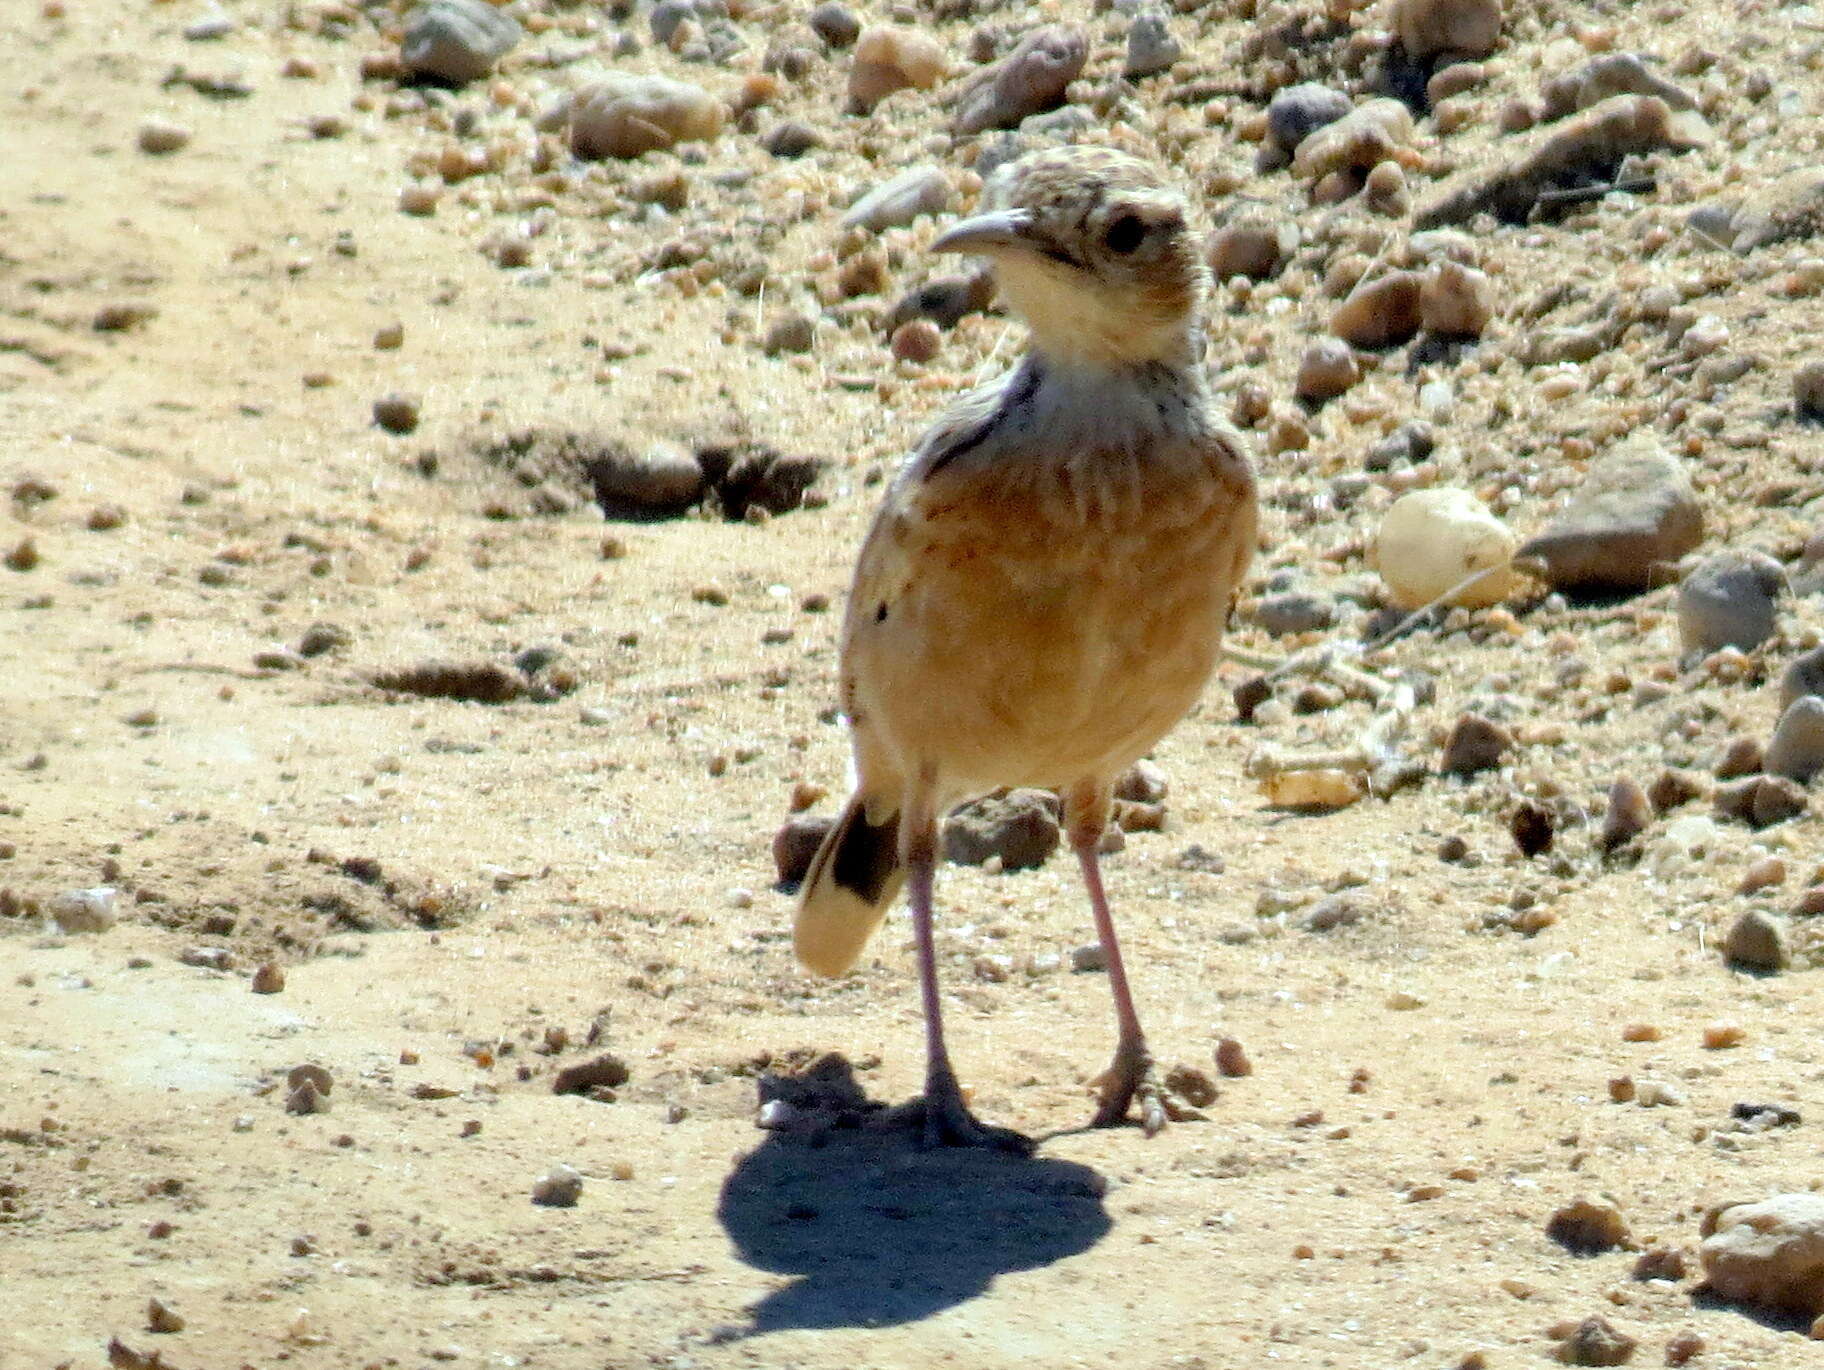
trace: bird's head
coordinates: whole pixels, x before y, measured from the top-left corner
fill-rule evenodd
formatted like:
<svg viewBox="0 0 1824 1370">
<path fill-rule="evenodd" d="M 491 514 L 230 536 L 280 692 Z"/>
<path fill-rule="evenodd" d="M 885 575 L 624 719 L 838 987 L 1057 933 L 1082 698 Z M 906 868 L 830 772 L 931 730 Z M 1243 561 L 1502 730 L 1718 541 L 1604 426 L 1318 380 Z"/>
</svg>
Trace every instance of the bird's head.
<svg viewBox="0 0 1824 1370">
<path fill-rule="evenodd" d="M 1206 286 L 1207 274 L 1185 198 L 1152 163 L 1105 147 L 1068 147 L 1036 152 L 998 170 L 987 185 L 982 212 L 958 222 L 935 239 L 933 250 L 979 254 L 993 261 L 1002 298 L 1030 325 L 1036 346 L 1055 359 L 1103 365 L 1130 365 L 1182 355 Z"/>
</svg>

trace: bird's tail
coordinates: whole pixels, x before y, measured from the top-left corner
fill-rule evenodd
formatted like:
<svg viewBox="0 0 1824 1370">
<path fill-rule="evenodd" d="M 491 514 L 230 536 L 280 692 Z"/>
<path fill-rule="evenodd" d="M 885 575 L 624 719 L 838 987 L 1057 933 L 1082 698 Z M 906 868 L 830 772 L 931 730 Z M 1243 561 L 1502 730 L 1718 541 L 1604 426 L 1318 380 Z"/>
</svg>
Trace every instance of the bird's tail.
<svg viewBox="0 0 1824 1370">
<path fill-rule="evenodd" d="M 852 795 L 839 820 L 820 847 L 803 882 L 794 929 L 794 947 L 799 960 L 813 972 L 834 976 L 850 969 L 897 894 L 905 876 L 898 849 L 899 816 L 895 811 L 879 821 L 871 820 L 862 794 Z"/>
</svg>

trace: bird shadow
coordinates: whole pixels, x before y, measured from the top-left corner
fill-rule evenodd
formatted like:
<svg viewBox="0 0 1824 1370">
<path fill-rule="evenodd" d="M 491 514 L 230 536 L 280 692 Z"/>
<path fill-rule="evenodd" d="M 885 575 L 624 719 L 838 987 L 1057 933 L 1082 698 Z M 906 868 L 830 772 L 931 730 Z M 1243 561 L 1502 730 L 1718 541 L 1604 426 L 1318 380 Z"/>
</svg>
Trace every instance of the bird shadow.
<svg viewBox="0 0 1824 1370">
<path fill-rule="evenodd" d="M 790 1329 L 888 1326 L 915 1322 L 980 1295 L 1003 1273 L 1041 1267 L 1089 1249 L 1109 1231 L 1102 1176 L 1085 1165 L 1006 1150 L 923 1147 L 919 1104 L 891 1108 L 867 1099 L 846 1059 L 827 1055 L 801 1075 L 761 1077 L 761 1099 L 783 1100 L 795 1124 L 772 1132 L 739 1162 L 722 1187 L 717 1216 L 744 1261 L 760 1269 L 800 1277 L 766 1296 L 751 1311 L 750 1325 L 725 1330 L 725 1340 Z"/>
</svg>

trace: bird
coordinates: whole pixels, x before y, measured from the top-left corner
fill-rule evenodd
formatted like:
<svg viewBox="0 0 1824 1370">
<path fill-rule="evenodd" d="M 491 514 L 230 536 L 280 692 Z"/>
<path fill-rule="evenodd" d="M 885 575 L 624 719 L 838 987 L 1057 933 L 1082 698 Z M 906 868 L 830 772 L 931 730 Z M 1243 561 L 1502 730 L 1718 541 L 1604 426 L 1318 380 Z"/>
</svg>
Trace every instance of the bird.
<svg viewBox="0 0 1824 1370">
<path fill-rule="evenodd" d="M 987 258 L 1002 302 L 1028 326 L 1027 346 L 1009 370 L 958 399 L 928 431 L 892 479 L 859 551 L 840 636 L 840 696 L 853 748 L 854 791 L 805 872 L 794 922 L 794 951 L 810 972 L 836 976 L 850 969 L 901 889 L 908 891 L 927 1040 L 921 1129 L 926 1146 L 1031 1147 L 1020 1133 L 975 1118 L 947 1053 L 933 936 L 934 888 L 941 819 L 957 804 L 1006 787 L 1044 787 L 1062 795 L 1062 826 L 1080 867 L 1113 996 L 1118 1037 L 1112 1065 L 1098 1078 L 1093 1126 L 1116 1126 L 1135 1112 L 1148 1137 L 1165 1125 L 1164 1100 L 1111 920 L 1098 857 L 1117 779 L 1160 740 L 1198 700 L 1217 663 L 1228 614 L 1257 544 L 1255 480 L 1240 436 L 1217 417 L 1204 365 L 1201 312 L 1209 278 L 1190 202 L 1156 163 L 1112 148 L 1076 146 L 1034 152 L 996 170 L 983 191 L 983 209 L 940 232 L 931 249 Z"/>
</svg>

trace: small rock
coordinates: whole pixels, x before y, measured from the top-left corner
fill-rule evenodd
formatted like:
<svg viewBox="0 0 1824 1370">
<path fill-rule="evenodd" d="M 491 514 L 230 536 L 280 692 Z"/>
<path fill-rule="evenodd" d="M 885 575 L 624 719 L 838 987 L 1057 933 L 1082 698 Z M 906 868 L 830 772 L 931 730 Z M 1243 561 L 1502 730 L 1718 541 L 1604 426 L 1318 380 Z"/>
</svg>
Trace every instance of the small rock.
<svg viewBox="0 0 1824 1370">
<path fill-rule="evenodd" d="M 1447 337 L 1480 337 L 1493 317 L 1493 291 L 1491 279 L 1483 271 L 1452 261 L 1435 262 L 1423 276 L 1420 293 L 1420 317 L 1423 328 L 1436 335 Z"/>
<path fill-rule="evenodd" d="M 1440 773 L 1448 775 L 1468 776 L 1499 767 L 1514 744 L 1513 735 L 1499 724 L 1473 713 L 1464 713 L 1454 724 L 1445 744 L 1440 765 Z"/>
<path fill-rule="evenodd" d="M 460 86 L 490 75 L 498 61 L 517 44 L 523 31 L 513 17 L 483 0 L 431 0 L 408 16 L 402 35 L 400 59 L 407 74 Z"/>
<path fill-rule="evenodd" d="M 1785 919 L 1758 909 L 1750 909 L 1741 914 L 1729 930 L 1723 945 L 1724 958 L 1729 964 L 1753 971 L 1774 972 L 1786 969 L 1791 962 Z"/>
<path fill-rule="evenodd" d="M 1545 577 L 1555 590 L 1589 593 L 1648 590 L 1654 583 L 1655 572 L 1677 561 L 1701 543 L 1705 524 L 1695 491 L 1680 464 L 1649 437 L 1619 445 L 1593 464 L 1570 504 L 1538 535 L 1520 547 L 1519 556 L 1543 561 Z"/>
<path fill-rule="evenodd" d="M 1703 1047 L 1708 1050 L 1725 1050 L 1739 1045 L 1746 1040 L 1746 1031 L 1740 1023 L 1733 1020 L 1719 1020 L 1704 1026 L 1701 1039 Z"/>
<path fill-rule="evenodd" d="M 856 38 L 847 83 L 849 107 L 856 113 L 867 114 L 885 97 L 904 88 L 932 89 L 949 73 L 949 61 L 939 40 L 916 29 L 898 25 L 874 25 L 862 31 Z"/>
<path fill-rule="evenodd" d="M 810 352 L 815 344 L 815 321 L 804 314 L 789 313 L 778 318 L 768 327 L 763 343 L 763 350 L 770 356 L 786 353 L 800 354 Z"/>
<path fill-rule="evenodd" d="M 1347 94 L 1315 82 L 1305 82 L 1279 88 L 1269 102 L 1266 111 L 1266 131 L 1269 142 L 1286 157 L 1290 157 L 1307 137 L 1348 114 L 1352 106 Z"/>
<path fill-rule="evenodd" d="M 696 85 L 656 75 L 614 74 L 576 93 L 567 112 L 572 153 L 585 160 L 630 159 L 648 152 L 667 150 L 682 142 L 713 141 L 721 132 L 729 112 L 724 104 Z"/>
<path fill-rule="evenodd" d="M 990 796 L 961 807 L 946 820 L 943 827 L 944 857 L 952 863 L 978 866 L 996 856 L 1005 871 L 1040 867 L 1058 847 L 1061 837 L 1056 796 L 1042 790 L 1014 789 L 1001 796 Z"/>
<path fill-rule="evenodd" d="M 1631 779 L 1624 778 L 1613 783 L 1609 788 L 1605 815 L 1598 842 L 1599 848 L 1605 853 L 1611 853 L 1633 841 L 1651 822 L 1653 811 L 1645 791 Z"/>
<path fill-rule="evenodd" d="M 1370 211 L 1393 218 L 1403 218 L 1411 207 L 1405 174 L 1398 162 L 1389 160 L 1377 164 L 1366 176 L 1362 189 L 1363 198 Z"/>
<path fill-rule="evenodd" d="M 1802 784 L 1809 783 L 1824 767 L 1824 698 L 1814 694 L 1807 694 L 1792 701 L 1780 716 L 1765 755 L 1765 769 L 1768 774 L 1787 778 Z"/>
<path fill-rule="evenodd" d="M 156 1334 L 173 1334 L 183 1331 L 187 1325 L 186 1320 L 173 1309 L 157 1297 L 149 1299 L 147 1314 L 147 1330 Z"/>
<path fill-rule="evenodd" d="M 1667 770 L 1658 775 L 1648 789 L 1647 794 L 1656 815 L 1662 816 L 1700 796 L 1704 787 L 1698 778 L 1687 772 L 1676 770 Z"/>
<path fill-rule="evenodd" d="M 1807 695 L 1824 696 L 1824 647 L 1815 647 L 1795 658 L 1783 671 L 1780 679 L 1781 709 L 1782 713 L 1801 697 Z"/>
<path fill-rule="evenodd" d="M 950 182 L 943 170 L 935 165 L 921 165 L 906 169 L 861 196 L 841 218 L 842 227 L 859 227 L 878 234 L 890 228 L 908 226 L 922 214 L 942 214 L 949 206 L 952 194 Z"/>
<path fill-rule="evenodd" d="M 1694 98 L 1674 83 L 1652 71 L 1640 55 L 1626 52 L 1600 54 L 1574 70 L 1546 81 L 1541 88 L 1543 120 L 1555 121 L 1619 95 L 1652 96 L 1663 100 L 1672 111 L 1688 111 L 1698 108 Z"/>
<path fill-rule="evenodd" d="M 833 0 L 826 0 L 813 8 L 807 18 L 807 25 L 831 48 L 848 48 L 856 42 L 861 31 L 860 20 L 848 7 Z"/>
<path fill-rule="evenodd" d="M 1361 370 L 1349 345 L 1338 338 L 1318 339 L 1307 347 L 1301 359 L 1295 387 L 1298 398 L 1318 404 L 1344 394 L 1361 380 Z"/>
<path fill-rule="evenodd" d="M 1680 1367 L 1688 1364 L 1703 1352 L 1707 1344 L 1702 1334 L 1692 1331 L 1684 1331 L 1676 1334 L 1668 1339 L 1665 1349 L 1665 1365 L 1673 1367 Z"/>
<path fill-rule="evenodd" d="M 1128 29 L 1123 74 L 1126 78 L 1136 80 L 1159 74 L 1170 69 L 1183 54 L 1183 46 L 1170 30 L 1166 15 L 1159 9 L 1144 9 L 1135 15 Z"/>
<path fill-rule="evenodd" d="M 1553 1213 L 1545 1228 L 1547 1237 L 1577 1255 L 1593 1255 L 1619 1248 L 1633 1249 L 1634 1245 L 1629 1225 L 1616 1205 L 1610 1202 L 1580 1196 Z"/>
<path fill-rule="evenodd" d="M 300 638 L 297 650 L 299 655 L 308 658 L 314 658 L 348 646 L 353 639 L 347 630 L 335 624 L 320 622 L 311 625 Z"/>
<path fill-rule="evenodd" d="M 149 119 L 142 123 L 138 131 L 137 144 L 141 151 L 150 155 L 166 155 L 177 152 L 189 144 L 193 136 L 192 130 L 187 126 L 177 122 L 160 119 Z"/>
<path fill-rule="evenodd" d="M 1046 25 L 1028 32 L 1006 57 L 974 74 L 958 93 L 952 127 L 962 137 L 992 128 L 1011 128 L 1029 116 L 1057 108 L 1064 101 L 1067 87 L 1081 72 L 1088 55 L 1088 41 L 1083 29 L 1068 25 Z"/>
<path fill-rule="evenodd" d="M 112 886 L 100 886 L 61 892 L 47 901 L 47 912 L 60 931 L 66 934 L 103 933 L 113 927 L 117 920 L 118 889 Z"/>
<path fill-rule="evenodd" d="M 1677 609 L 1682 651 L 1706 654 L 1731 646 L 1750 652 L 1772 637 L 1776 629 L 1776 597 L 1784 585 L 1784 575 L 1779 563 L 1762 553 L 1723 552 L 1707 558 L 1685 577 L 1678 590 Z"/>
<path fill-rule="evenodd" d="M 328 1095 L 309 1079 L 290 1087 L 286 1095 L 284 1106 L 287 1113 L 302 1116 L 328 1112 L 330 1107 Z"/>
<path fill-rule="evenodd" d="M 1396 0 L 1392 13 L 1392 26 L 1408 58 L 1423 63 L 1443 55 L 1452 59 L 1485 57 L 1493 52 L 1499 40 L 1502 15 L 1501 0 Z"/>
<path fill-rule="evenodd" d="M 1600 1316 L 1593 1316 L 1581 1322 L 1561 1343 L 1556 1352 L 1560 1360 L 1570 1365 L 1605 1367 L 1625 1364 L 1633 1356 L 1638 1344 L 1636 1339 L 1616 1329 Z"/>
<path fill-rule="evenodd" d="M 377 425 L 389 432 L 401 435 L 409 434 L 416 430 L 420 421 L 420 402 L 416 397 L 396 393 L 383 396 L 375 401 L 372 408 L 373 420 Z"/>
<path fill-rule="evenodd" d="M 783 887 L 794 887 L 801 883 L 822 843 L 836 824 L 830 816 L 814 816 L 798 814 L 790 818 L 776 831 L 771 845 L 778 884 Z"/>
<path fill-rule="evenodd" d="M 1073 972 L 1089 973 L 1106 971 L 1108 962 L 1105 948 L 1099 943 L 1091 943 L 1073 948 L 1070 954 L 1070 962 Z"/>
<path fill-rule="evenodd" d="M 1795 405 L 1802 416 L 1814 420 L 1824 418 L 1824 359 L 1802 363 L 1793 375 L 1792 387 Z"/>
<path fill-rule="evenodd" d="M 681 26 L 696 19 L 697 11 L 693 0 L 660 0 L 651 9 L 648 15 L 648 25 L 654 44 L 668 47 Z"/>
<path fill-rule="evenodd" d="M 1824 1194 L 1789 1192 L 1755 1203 L 1721 1205 L 1709 1211 L 1703 1220 L 1700 1259 L 1709 1290 L 1722 1298 L 1776 1310 L 1815 1316 L 1824 1313 Z"/>
<path fill-rule="evenodd" d="M 495 662 L 455 662 L 429 661 L 406 666 L 375 671 L 368 677 L 377 688 L 397 693 L 477 703 L 505 703 L 521 697 L 527 692 L 528 684 L 523 674 Z"/>
<path fill-rule="evenodd" d="M 1551 810 L 1533 802 L 1524 802 L 1517 807 L 1509 819 L 1509 831 L 1521 855 L 1529 859 L 1550 851 L 1555 839 L 1556 821 Z"/>
<path fill-rule="evenodd" d="M 1496 604 L 1513 589 L 1512 562 L 1515 538 L 1502 522 L 1470 491 L 1445 486 L 1406 493 L 1390 507 L 1377 532 L 1371 560 L 1398 609 L 1413 611 L 1448 596 L 1449 604 L 1471 608 Z"/>
<path fill-rule="evenodd" d="M 1368 172 L 1384 161 L 1395 160 L 1408 148 L 1414 131 L 1411 112 L 1400 100 L 1381 98 L 1368 101 L 1304 137 L 1293 156 L 1292 169 L 1297 176 L 1314 181 L 1337 172 Z"/>
<path fill-rule="evenodd" d="M 621 1058 L 612 1054 L 603 1054 L 588 1061 L 575 1064 L 560 1070 L 553 1079 L 552 1094 L 589 1093 L 598 1089 L 612 1090 L 626 1083 L 630 1078 L 629 1068 Z"/>
<path fill-rule="evenodd" d="M 1317 933 L 1328 932 L 1340 927 L 1353 925 L 1362 919 L 1364 911 L 1361 900 L 1345 892 L 1325 896 L 1311 905 L 1299 920 L 1303 931 Z"/>
<path fill-rule="evenodd" d="M 564 1163 L 555 1166 L 534 1184 L 531 1197 L 533 1203 L 540 1206 L 569 1208 L 577 1205 L 583 1186 L 583 1175 L 574 1168 Z"/>
<path fill-rule="evenodd" d="M 280 993 L 285 989 L 286 979 L 283 971 L 276 963 L 266 962 L 257 968 L 251 980 L 251 989 L 253 993 L 265 995 Z"/>
<path fill-rule="evenodd" d="M 1422 326 L 1423 279 L 1419 273 L 1406 270 L 1392 270 L 1358 283 L 1332 314 L 1329 327 L 1333 334 L 1356 347 L 1371 350 L 1400 345 L 1412 339 Z"/>
<path fill-rule="evenodd" d="M 1219 1073 L 1224 1077 L 1233 1078 L 1246 1077 L 1252 1075 L 1252 1065 L 1242 1044 L 1235 1038 L 1225 1037 L 1219 1040 L 1214 1050 L 1214 1062 Z"/>
<path fill-rule="evenodd" d="M 1297 233 L 1291 225 L 1263 210 L 1249 209 L 1236 216 L 1211 234 L 1206 258 L 1216 279 L 1222 281 L 1238 276 L 1259 280 L 1269 277 L 1291 256 L 1297 245 Z"/>
<path fill-rule="evenodd" d="M 1328 597 L 1309 591 L 1295 590 L 1264 596 L 1254 608 L 1253 619 L 1262 630 L 1274 636 L 1285 636 L 1320 631 L 1334 625 L 1337 612 L 1335 602 Z"/>
<path fill-rule="evenodd" d="M 770 154 L 781 159 L 791 159 L 800 157 L 825 144 L 824 136 L 809 125 L 799 121 L 789 120 L 775 125 L 760 140 L 762 148 Z"/>
<path fill-rule="evenodd" d="M 637 451 L 610 445 L 587 463 L 585 470 L 593 486 L 595 500 L 609 517 L 646 518 L 675 516 L 702 500 L 708 480 L 697 454 L 678 444 L 660 439 Z"/>
<path fill-rule="evenodd" d="M 157 317 L 159 312 L 158 307 L 146 301 L 130 300 L 110 302 L 100 307 L 92 317 L 91 326 L 96 332 L 121 332 L 131 330 Z"/>
<path fill-rule="evenodd" d="M 1678 1248 L 1659 1246 L 1643 1251 L 1632 1268 L 1631 1278 L 1638 1281 L 1662 1280 L 1672 1282 L 1682 1281 L 1687 1275 L 1687 1261 L 1685 1253 Z"/>
<path fill-rule="evenodd" d="M 180 951 L 178 957 L 179 963 L 193 967 L 225 972 L 232 968 L 232 953 L 226 947 L 210 946 L 191 946 Z"/>
<path fill-rule="evenodd" d="M 1732 779 L 1761 773 L 1765 763 L 1764 750 L 1759 742 L 1749 737 L 1737 736 L 1730 738 L 1713 769 L 1717 779 Z"/>
<path fill-rule="evenodd" d="M 923 365 L 935 359 L 942 347 L 942 332 L 934 322 L 928 319 L 912 319 L 895 329 L 890 340 L 890 351 L 897 360 Z"/>
</svg>

